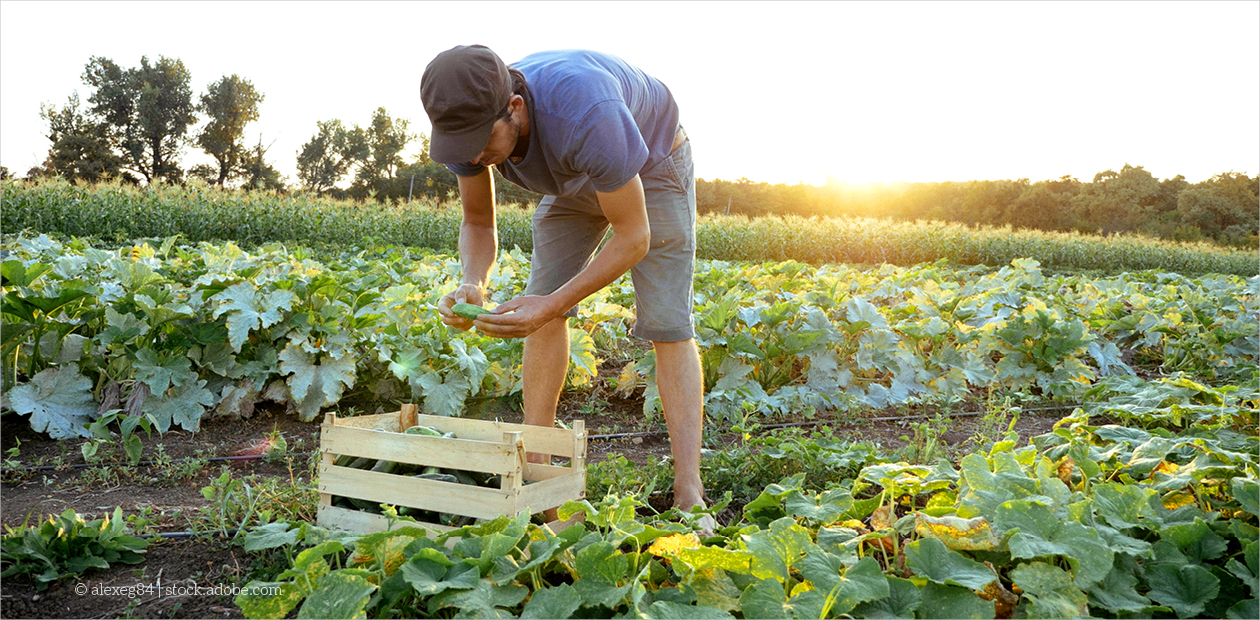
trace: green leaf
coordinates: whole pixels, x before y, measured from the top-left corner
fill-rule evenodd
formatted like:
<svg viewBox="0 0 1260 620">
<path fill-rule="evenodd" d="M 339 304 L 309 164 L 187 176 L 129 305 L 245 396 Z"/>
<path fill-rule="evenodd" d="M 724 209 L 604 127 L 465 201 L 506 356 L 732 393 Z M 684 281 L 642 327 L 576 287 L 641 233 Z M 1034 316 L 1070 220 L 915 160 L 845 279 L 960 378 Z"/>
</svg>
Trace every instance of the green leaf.
<svg viewBox="0 0 1260 620">
<path fill-rule="evenodd" d="M 684 583 L 689 585 L 695 590 L 697 604 L 709 607 L 713 607 L 727 611 L 734 611 L 739 609 L 739 599 L 742 593 L 727 574 L 725 570 L 718 568 L 700 568 L 691 570 Z"/>
<path fill-rule="evenodd" d="M 1229 608 L 1225 617 L 1234 620 L 1252 620 L 1260 616 L 1260 601 L 1256 598 L 1241 601 Z"/>
<path fill-rule="evenodd" d="M 41 263 L 32 263 L 29 267 L 24 265 L 21 260 L 8 260 L 0 264 L 0 274 L 4 286 L 28 287 L 42 275 L 52 270 L 53 266 Z"/>
<path fill-rule="evenodd" d="M 298 618 L 337 618 L 353 619 L 366 618 L 366 607 L 371 596 L 378 587 L 360 576 L 340 571 L 334 571 L 321 579 L 315 589 L 310 593 L 298 612 Z"/>
<path fill-rule="evenodd" d="M 252 282 L 242 281 L 229 287 L 212 298 L 223 302 L 214 310 L 213 317 L 217 318 L 226 313 L 229 341 L 235 351 L 239 353 L 251 330 L 268 327 L 280 321 L 283 316 L 283 311 L 290 309 L 296 298 L 292 292 L 284 289 L 276 289 L 262 296 Z"/>
<path fill-rule="evenodd" d="M 1260 558 L 1259 543 L 1252 541 L 1243 543 L 1243 562 L 1239 562 L 1237 558 L 1231 558 L 1226 564 L 1226 569 L 1241 581 L 1249 586 L 1253 597 L 1260 596 Z"/>
<path fill-rule="evenodd" d="M 601 606 L 615 609 L 627 596 L 636 582 L 632 581 L 620 586 L 597 580 L 578 579 L 573 585 L 576 593 L 581 597 L 584 606 L 593 607 Z"/>
<path fill-rule="evenodd" d="M 291 529 L 287 522 L 280 521 L 259 526 L 248 532 L 245 537 L 243 545 L 246 551 L 256 551 L 296 544 L 299 530 L 295 528 Z"/>
<path fill-rule="evenodd" d="M 483 618 L 492 618 L 513 617 L 500 608 L 514 607 L 522 602 L 529 593 L 529 589 L 519 584 L 511 584 L 503 586 L 497 586 L 485 579 L 479 579 L 472 589 L 450 589 L 440 593 L 429 600 L 429 609 L 431 613 L 443 608 L 454 607 L 460 610 L 460 617 Z"/>
<path fill-rule="evenodd" d="M 1231 490 L 1236 501 L 1238 501 L 1243 510 L 1253 515 L 1260 515 L 1260 481 L 1254 478 L 1234 477 L 1231 481 Z"/>
<path fill-rule="evenodd" d="M 890 593 L 888 581 L 879 564 L 874 558 L 866 557 L 847 569 L 840 578 L 838 588 L 834 585 L 825 591 L 821 589 L 815 590 L 821 595 L 826 595 L 830 602 L 829 616 L 839 614 L 847 614 L 859 604 L 888 597 Z"/>
<path fill-rule="evenodd" d="M 542 588 L 533 592 L 523 609 L 520 616 L 521 620 L 532 619 L 567 619 L 580 607 L 582 600 L 571 585 L 565 584 L 555 586 Z"/>
<path fill-rule="evenodd" d="M 1146 568 L 1146 579 L 1151 591 L 1147 595 L 1158 603 L 1173 608 L 1181 617 L 1193 617 L 1203 611 L 1205 604 L 1217 596 L 1220 585 L 1218 578 L 1198 564 L 1177 565 L 1169 564 L 1154 564 Z"/>
<path fill-rule="evenodd" d="M 918 617 L 937 619 L 991 619 L 995 617 L 995 607 L 993 602 L 982 599 L 975 593 L 965 588 L 954 586 L 947 586 L 929 582 L 921 591 L 921 602 L 918 609 Z"/>
<path fill-rule="evenodd" d="M 1038 494 L 1037 482 L 1027 474 L 1010 453 L 1003 452 L 992 456 L 994 471 L 989 468 L 990 460 L 979 454 L 969 454 L 960 460 L 960 482 L 966 483 L 966 493 L 960 492 L 958 516 L 968 518 L 983 515 L 992 515 L 999 505 L 1007 501 L 1029 497 Z"/>
<path fill-rule="evenodd" d="M 469 347 L 462 340 L 453 339 L 450 343 L 457 365 L 465 375 L 472 389 L 472 393 L 476 394 L 480 387 L 490 364 L 485 354 L 476 346 Z"/>
<path fill-rule="evenodd" d="M 934 538 L 923 538 L 905 545 L 906 566 L 917 574 L 939 584 L 963 586 L 973 590 L 982 590 L 997 578 L 993 571 L 981 564 L 947 548 L 944 543 Z"/>
<path fill-rule="evenodd" d="M 888 576 L 887 581 L 889 588 L 889 596 L 863 603 L 855 608 L 851 615 L 858 618 L 880 618 L 910 620 L 915 618 L 915 611 L 919 608 L 922 599 L 920 590 L 911 580 Z"/>
<path fill-rule="evenodd" d="M 626 555 L 617 550 L 615 546 L 607 542 L 599 542 L 587 546 L 576 553 L 575 558 L 576 577 L 580 580 L 590 580 L 613 585 L 621 584 L 628 579 L 629 559 Z"/>
<path fill-rule="evenodd" d="M 745 618 L 772 620 L 787 620 L 795 617 L 786 603 L 786 598 L 783 585 L 772 579 L 762 579 L 745 589 L 739 600 L 739 604 Z"/>
<path fill-rule="evenodd" d="M 650 620 L 705 620 L 710 619 L 723 620 L 732 619 L 735 617 L 717 608 L 693 605 L 687 605 L 669 601 L 656 601 L 644 611 L 644 616 Z M 563 618 L 568 616 L 548 616 L 556 618 Z"/>
<path fill-rule="evenodd" d="M 279 355 L 279 369 L 281 376 L 293 375 L 286 380 L 292 397 L 296 403 L 300 419 L 304 421 L 311 421 L 317 416 L 321 408 L 335 404 L 340 400 L 344 389 L 355 385 L 356 365 L 353 356 L 349 354 L 334 359 L 330 354 L 323 354 L 320 363 L 315 364 L 315 355 L 306 351 L 300 346 L 290 343 Z"/>
<path fill-rule="evenodd" d="M 462 413 L 465 401 L 471 390 L 471 386 L 466 378 L 457 372 L 446 372 L 444 378 L 441 372 L 429 371 L 416 378 L 411 385 L 420 389 L 419 393 L 424 399 L 424 411 L 429 414 L 453 417 L 457 417 Z"/>
<path fill-rule="evenodd" d="M 1090 604 L 1113 612 L 1124 611 L 1139 612 L 1151 605 L 1150 600 L 1145 596 L 1138 593 L 1135 587 L 1138 583 L 1138 579 L 1130 573 L 1114 567 L 1105 579 L 1091 587 L 1088 593 Z"/>
<path fill-rule="evenodd" d="M 1096 513 L 1112 526 L 1121 529 L 1136 527 L 1145 527 L 1149 529 L 1158 529 L 1161 521 L 1150 500 L 1158 493 L 1150 488 L 1133 485 L 1112 483 L 1093 485 L 1094 494 L 1093 499 Z"/>
<path fill-rule="evenodd" d="M 152 416 L 159 431 L 163 433 L 167 432 L 173 423 L 185 429 L 194 432 L 199 430 L 200 420 L 206 408 L 211 406 L 215 403 L 214 395 L 203 387 L 208 383 L 204 380 L 198 380 L 179 387 L 172 387 L 164 394 L 149 397 L 144 401 L 142 412 Z"/>
<path fill-rule="evenodd" d="M 264 582 L 254 581 L 246 585 L 242 592 L 235 597 L 234 602 L 247 618 L 266 619 L 283 619 L 306 597 L 306 592 L 294 583 L 289 581 L 277 582 Z"/>
<path fill-rule="evenodd" d="M 1024 597 L 1030 602 L 1028 613 L 1031 618 L 1075 618 L 1088 617 L 1088 597 L 1074 585 L 1070 574 L 1057 567 L 1043 562 L 1034 562 L 1027 564 L 1021 564 L 1010 572 L 1011 580 L 1024 591 Z"/>
<path fill-rule="evenodd" d="M 1222 537 L 1214 532 L 1202 519 L 1196 518 L 1193 523 L 1169 525 L 1159 531 L 1162 540 L 1172 542 L 1185 557 L 1192 562 L 1203 562 L 1220 558 L 1227 549 L 1227 543 Z"/>
<path fill-rule="evenodd" d="M 1101 539 L 1098 534 L 1076 521 L 1057 519 L 1047 507 L 1032 501 L 1007 501 L 997 508 L 997 526 L 1000 531 L 1018 530 L 1007 542 L 1013 558 L 1033 558 L 1056 555 L 1064 556 L 1072 567 L 1077 587 L 1086 588 L 1106 577 L 1113 563 L 1114 553 Z"/>
<path fill-rule="evenodd" d="M 98 337 L 103 344 L 120 343 L 124 344 L 137 337 L 148 333 L 150 329 L 146 321 L 132 313 L 122 314 L 115 311 L 113 307 L 106 307 L 105 313 L 106 319 L 106 327 Z"/>
<path fill-rule="evenodd" d="M 826 491 L 815 497 L 808 496 L 800 490 L 792 490 L 784 500 L 784 506 L 788 515 L 801 518 L 807 518 L 822 523 L 833 523 L 852 508 L 854 502 L 849 490 L 836 488 Z"/>
<path fill-rule="evenodd" d="M 790 516 L 772 522 L 769 529 L 744 537 L 744 545 L 753 554 L 752 575 L 759 578 L 773 578 L 782 583 L 787 583 L 790 578 L 789 569 L 805 552 L 813 544 L 809 531 L 797 524 Z"/>
<path fill-rule="evenodd" d="M 851 323 L 864 323 L 868 326 L 878 329 L 888 329 L 889 325 L 887 321 L 874 305 L 862 298 L 858 297 L 853 297 L 846 306 L 847 318 Z"/>
<path fill-rule="evenodd" d="M 4 394 L 3 405 L 22 415 L 30 415 L 31 428 L 37 432 L 47 432 L 52 439 L 69 439 L 89 436 L 88 423 L 98 409 L 91 393 L 92 382 L 81 374 L 75 366 L 46 369 L 36 374 L 29 383 L 16 386 Z"/>
<path fill-rule="evenodd" d="M 181 386 L 197 378 L 197 374 L 191 370 L 191 362 L 187 357 L 181 354 L 165 355 L 160 354 L 150 348 L 145 348 L 138 351 L 136 355 L 136 361 L 133 366 L 136 372 L 135 378 L 149 386 L 153 394 L 162 394 L 172 385 Z"/>
<path fill-rule="evenodd" d="M 464 562 L 454 563 L 441 552 L 435 549 L 421 549 L 399 568 L 405 580 L 420 597 L 427 597 L 451 589 L 471 589 L 477 586 L 479 579 L 479 571 L 473 566 Z"/>
</svg>

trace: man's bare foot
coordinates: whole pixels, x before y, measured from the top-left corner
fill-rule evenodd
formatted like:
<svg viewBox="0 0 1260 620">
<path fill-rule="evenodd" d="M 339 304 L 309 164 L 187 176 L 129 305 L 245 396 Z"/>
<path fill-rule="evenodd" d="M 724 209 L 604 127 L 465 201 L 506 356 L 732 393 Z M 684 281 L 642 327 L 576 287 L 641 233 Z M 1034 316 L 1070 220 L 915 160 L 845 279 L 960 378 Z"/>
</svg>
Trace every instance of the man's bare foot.
<svg viewBox="0 0 1260 620">
<path fill-rule="evenodd" d="M 714 536 L 717 528 L 717 523 L 714 517 L 710 514 L 701 514 L 695 522 L 696 533 L 701 539 Z M 685 512 L 689 512 L 697 507 L 702 509 L 707 508 L 706 503 L 702 500 L 685 505 L 676 503 L 676 507 Z"/>
</svg>

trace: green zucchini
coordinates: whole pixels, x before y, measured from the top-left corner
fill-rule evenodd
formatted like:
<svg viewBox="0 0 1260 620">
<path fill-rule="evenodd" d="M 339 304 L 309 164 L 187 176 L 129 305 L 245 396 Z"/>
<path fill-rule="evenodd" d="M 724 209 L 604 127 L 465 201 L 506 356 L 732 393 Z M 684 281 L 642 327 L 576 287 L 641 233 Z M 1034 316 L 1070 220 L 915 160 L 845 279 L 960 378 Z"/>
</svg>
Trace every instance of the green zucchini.
<svg viewBox="0 0 1260 620">
<path fill-rule="evenodd" d="M 475 320 L 479 315 L 492 313 L 491 311 L 479 306 L 466 303 L 458 303 L 453 306 L 452 310 L 458 315 L 469 320 Z"/>
<path fill-rule="evenodd" d="M 459 483 L 458 479 L 453 475 L 445 473 L 422 473 L 412 475 L 412 477 L 429 480 L 439 481 L 453 483 Z"/>
<path fill-rule="evenodd" d="M 405 429 L 404 433 L 410 435 L 419 435 L 437 437 L 442 437 L 443 433 L 429 426 L 417 425 Z"/>
<path fill-rule="evenodd" d="M 475 486 L 477 486 L 476 482 L 469 472 L 461 470 L 448 470 L 448 472 L 456 478 L 460 484 Z"/>
</svg>

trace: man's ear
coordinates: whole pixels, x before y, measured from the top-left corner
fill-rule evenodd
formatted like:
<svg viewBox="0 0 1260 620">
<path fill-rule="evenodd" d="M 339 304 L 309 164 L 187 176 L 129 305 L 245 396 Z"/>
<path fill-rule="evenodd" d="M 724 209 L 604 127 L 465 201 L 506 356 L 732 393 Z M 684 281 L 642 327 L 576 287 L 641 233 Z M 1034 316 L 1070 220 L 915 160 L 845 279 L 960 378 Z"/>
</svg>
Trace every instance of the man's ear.
<svg viewBox="0 0 1260 620">
<path fill-rule="evenodd" d="M 513 94 L 509 100 L 509 105 L 514 112 L 518 112 L 524 109 L 525 103 L 524 97 L 518 94 Z"/>
</svg>

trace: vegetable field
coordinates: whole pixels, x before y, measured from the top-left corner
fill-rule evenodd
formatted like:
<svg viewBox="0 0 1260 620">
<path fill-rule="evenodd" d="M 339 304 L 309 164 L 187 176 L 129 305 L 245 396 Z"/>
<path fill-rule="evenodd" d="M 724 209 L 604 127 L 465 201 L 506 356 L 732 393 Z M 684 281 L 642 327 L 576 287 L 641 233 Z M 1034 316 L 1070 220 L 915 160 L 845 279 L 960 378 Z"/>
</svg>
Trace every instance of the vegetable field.
<svg viewBox="0 0 1260 620">
<path fill-rule="evenodd" d="M 707 425 L 738 440 L 706 444 L 709 491 L 727 518 L 712 538 L 693 534 L 694 515 L 652 509 L 649 489 L 628 484 L 666 462 L 615 475 L 617 459 L 591 465 L 587 500 L 562 506 L 561 519 L 583 513 L 584 523 L 555 533 L 524 516 L 484 520 L 434 538 L 387 504 L 380 511 L 398 521 L 385 533 L 356 536 L 285 517 L 279 508 L 244 524 L 235 542 L 281 567 L 253 575 L 234 602 L 246 617 L 520 617 L 765 618 L 1256 617 L 1260 583 L 1260 463 L 1256 413 L 1260 408 L 1260 278 L 1245 269 L 1130 270 L 1108 275 L 1056 275 L 1029 257 L 977 267 L 944 260 L 865 268 L 836 263 L 699 261 L 695 282 L 695 315 L 705 375 Z M 133 463 L 153 441 L 139 431 L 195 431 L 212 420 L 239 418 L 266 404 L 305 422 L 347 403 L 417 403 L 425 414 L 456 417 L 487 402 L 510 401 L 520 390 L 521 343 L 450 330 L 436 317 L 436 301 L 456 286 L 460 263 L 452 256 L 388 244 L 313 250 L 268 239 L 255 248 L 172 237 L 109 245 L 28 233 L 5 236 L 1 246 L 3 414 L 51 437 L 88 446 L 118 441 Z M 926 408 L 946 409 L 999 402 L 1016 416 L 1022 404 L 1055 403 L 1069 408 L 1052 430 L 1025 441 L 1006 428 L 964 452 L 894 452 L 872 442 L 812 436 L 769 444 L 767 425 Z M 630 340 L 634 294 L 627 276 L 583 303 L 571 328 L 569 391 L 605 388 L 641 400 L 646 423 L 660 423 L 653 357 Z M 750 445 L 789 467 L 736 504 L 714 479 L 723 455 Z M 62 577 L 66 569 L 35 568 L 58 528 L 5 534 L 5 575 Z M 525 253 L 503 252 L 491 277 L 490 308 L 522 292 L 530 267 Z M 64 514 L 62 532 L 86 530 Z"/>
</svg>

